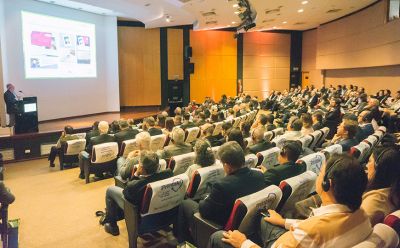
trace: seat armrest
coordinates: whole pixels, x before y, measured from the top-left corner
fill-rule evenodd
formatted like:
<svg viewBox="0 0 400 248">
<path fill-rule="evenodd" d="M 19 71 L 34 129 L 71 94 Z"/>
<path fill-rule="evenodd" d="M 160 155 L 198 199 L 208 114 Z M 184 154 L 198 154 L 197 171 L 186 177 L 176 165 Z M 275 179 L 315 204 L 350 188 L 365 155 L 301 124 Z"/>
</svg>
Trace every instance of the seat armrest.
<svg viewBox="0 0 400 248">
<path fill-rule="evenodd" d="M 116 186 L 124 189 L 127 185 L 128 181 L 127 180 L 123 180 L 121 176 L 116 176 L 114 177 L 115 185 Z"/>
<path fill-rule="evenodd" d="M 199 212 L 194 214 L 194 230 L 192 230 L 192 235 L 197 245 L 197 247 L 202 248 L 206 248 L 210 237 L 213 233 L 219 230 L 223 229 L 223 227 L 211 221 L 205 219 L 201 217 L 200 213 Z"/>
</svg>

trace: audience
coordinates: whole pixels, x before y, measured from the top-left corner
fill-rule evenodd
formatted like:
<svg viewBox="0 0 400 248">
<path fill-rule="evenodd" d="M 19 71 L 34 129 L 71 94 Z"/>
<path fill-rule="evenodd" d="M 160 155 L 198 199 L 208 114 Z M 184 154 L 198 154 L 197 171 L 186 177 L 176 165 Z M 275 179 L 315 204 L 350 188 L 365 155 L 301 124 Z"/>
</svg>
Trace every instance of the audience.
<svg viewBox="0 0 400 248">
<path fill-rule="evenodd" d="M 148 117 L 143 120 L 143 130 L 148 132 L 150 135 L 151 136 L 159 135 L 162 134 L 162 130 L 161 129 L 156 127 L 155 125 L 155 121 L 154 117 Z"/>
<path fill-rule="evenodd" d="M 312 127 L 314 131 L 322 129 L 324 127 L 322 123 L 323 117 L 321 113 L 319 112 L 314 112 L 312 115 L 312 120 L 313 124 Z"/>
<path fill-rule="evenodd" d="M 210 145 L 208 141 L 203 139 L 198 139 L 194 147 L 195 157 L 194 164 L 190 165 L 186 171 L 187 176 L 189 177 L 189 181 L 191 181 L 194 172 L 198 169 L 209 166 L 215 164 L 215 157 Z"/>
<path fill-rule="evenodd" d="M 115 138 L 118 143 L 119 147 L 121 147 L 122 142 L 126 140 L 135 139 L 136 135 L 140 132 L 136 129 L 133 129 L 129 127 L 128 122 L 125 120 L 120 120 L 119 123 L 119 127 L 120 131 L 116 133 L 115 134 L 114 136 Z"/>
<path fill-rule="evenodd" d="M 184 130 L 188 129 L 186 128 L 196 127 L 196 125 L 191 121 L 190 120 L 191 115 L 188 113 L 186 113 L 182 116 L 184 117 L 184 121 L 180 127 Z"/>
<path fill-rule="evenodd" d="M 259 127 L 253 131 L 251 138 L 252 136 L 252 142 L 251 146 L 248 147 L 250 153 L 256 154 L 259 152 L 269 149 L 273 147 L 273 144 L 270 142 L 264 139 L 264 129 Z"/>
<path fill-rule="evenodd" d="M 342 123 L 338 126 L 337 132 L 334 136 L 331 141 L 324 144 L 323 147 L 326 147 L 335 144 L 339 144 L 343 147 L 343 152 L 347 152 L 349 151 L 351 147 L 355 146 L 359 143 L 355 138 L 355 137 L 357 133 L 357 126 L 358 128 L 357 122 L 351 120 L 345 119 L 344 119 Z"/>
<path fill-rule="evenodd" d="M 371 112 L 367 110 L 364 110 L 366 111 L 362 111 L 359 115 L 358 118 L 359 128 L 360 126 L 358 141 L 360 141 L 360 142 L 368 137 L 368 136 L 373 134 L 374 133 L 374 129 L 372 124 L 371 123 L 372 119 Z"/>
<path fill-rule="evenodd" d="M 50 167 L 54 167 L 55 166 L 54 162 L 56 157 L 61 151 L 62 145 L 66 143 L 67 141 L 72 140 L 78 139 L 79 137 L 75 135 L 73 135 L 74 130 L 72 126 L 67 125 L 67 126 L 64 127 L 64 131 L 62 132 L 61 136 L 57 142 L 56 146 L 52 146 L 49 154 L 48 159 L 50 163 Z"/>
<path fill-rule="evenodd" d="M 193 147 L 189 144 L 184 142 L 185 138 L 185 133 L 183 129 L 179 128 L 174 128 L 172 131 L 170 144 L 163 149 L 160 154 L 160 157 L 167 160 L 174 156 L 175 156 L 191 152 Z"/>
<path fill-rule="evenodd" d="M 202 126 L 201 125 L 202 137 L 205 139 L 210 143 L 212 147 L 221 145 L 221 142 L 218 136 L 215 136 L 213 135 L 214 131 L 215 128 L 213 124 L 207 123 Z"/>
<path fill-rule="evenodd" d="M 288 123 L 287 126 L 287 131 L 280 137 L 282 137 L 286 140 L 296 140 L 302 137 L 303 136 L 301 132 L 303 123 L 302 122 L 300 119 L 294 116 L 290 118 Z"/>
<path fill-rule="evenodd" d="M 311 114 L 307 113 L 303 113 L 301 116 L 302 126 L 301 132 L 303 136 L 310 134 L 314 132 L 313 125 L 312 117 Z"/>
<path fill-rule="evenodd" d="M 156 128 L 162 129 L 161 130 L 165 128 L 165 125 L 166 119 L 168 116 L 169 115 L 165 116 L 164 114 L 159 114 L 157 115 Z"/>
<path fill-rule="evenodd" d="M 247 145 L 244 140 L 242 133 L 238 128 L 232 128 L 229 132 L 227 138 L 227 142 L 234 141 L 238 143 L 244 152 L 245 155 L 249 154 L 248 153 Z"/>
</svg>

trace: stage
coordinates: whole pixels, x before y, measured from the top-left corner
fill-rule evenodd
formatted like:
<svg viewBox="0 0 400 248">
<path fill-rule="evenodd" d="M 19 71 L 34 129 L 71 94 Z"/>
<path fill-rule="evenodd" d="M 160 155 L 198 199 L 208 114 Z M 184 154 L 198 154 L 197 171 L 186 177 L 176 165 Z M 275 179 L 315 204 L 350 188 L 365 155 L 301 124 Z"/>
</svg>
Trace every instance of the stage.
<svg viewBox="0 0 400 248">
<path fill-rule="evenodd" d="M 115 120 L 126 119 L 133 119 L 135 123 L 141 122 L 143 118 L 150 116 L 155 116 L 161 112 L 160 107 L 145 107 L 141 108 L 126 109 L 119 112 L 94 114 L 85 116 L 75 117 L 39 122 L 39 132 L 13 135 L 10 136 L 0 137 L 0 152 L 3 156 L 3 161 L 6 163 L 40 158 L 48 154 L 51 146 L 55 145 L 63 130 L 64 126 L 71 125 L 75 130 L 75 132 L 86 132 L 90 130 L 92 125 L 95 121 L 106 121 L 110 123 Z"/>
</svg>

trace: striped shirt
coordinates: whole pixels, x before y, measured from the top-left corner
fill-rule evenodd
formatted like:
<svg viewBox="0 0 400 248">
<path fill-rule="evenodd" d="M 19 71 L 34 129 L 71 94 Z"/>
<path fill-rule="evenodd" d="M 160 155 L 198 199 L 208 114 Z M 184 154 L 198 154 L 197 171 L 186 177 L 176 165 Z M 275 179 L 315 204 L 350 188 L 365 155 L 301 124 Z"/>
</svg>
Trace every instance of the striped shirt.
<svg viewBox="0 0 400 248">
<path fill-rule="evenodd" d="M 372 231 L 372 228 L 368 217 L 362 209 L 352 212 L 350 210 L 347 206 L 339 204 L 330 204 L 313 210 L 313 216 L 305 220 L 301 221 L 286 219 L 285 228 L 289 228 L 289 231 L 282 235 L 274 244 L 271 248 L 304 247 L 310 248 L 325 247 L 339 247 L 343 248 L 347 247 L 351 247 L 361 242 L 367 238 Z"/>
</svg>

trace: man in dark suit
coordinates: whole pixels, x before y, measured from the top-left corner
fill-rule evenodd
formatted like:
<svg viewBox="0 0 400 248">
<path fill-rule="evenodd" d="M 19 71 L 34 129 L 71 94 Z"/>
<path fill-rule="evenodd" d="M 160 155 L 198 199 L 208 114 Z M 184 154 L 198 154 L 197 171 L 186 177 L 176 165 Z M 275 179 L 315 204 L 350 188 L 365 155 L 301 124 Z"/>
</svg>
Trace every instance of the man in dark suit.
<svg viewBox="0 0 400 248">
<path fill-rule="evenodd" d="M 80 173 L 79 178 L 84 179 L 84 170 L 83 172 L 84 159 L 90 159 L 92 151 L 93 146 L 100 144 L 111 142 L 116 142 L 115 137 L 108 134 L 109 126 L 109 124 L 105 121 L 100 121 L 98 127 L 100 134 L 99 136 L 93 137 L 90 139 L 89 143 L 86 148 L 86 151 L 82 151 L 79 155 L 79 161 Z M 95 175 L 98 176 L 102 176 L 100 175 Z"/>
<path fill-rule="evenodd" d="M 358 117 L 359 129 L 360 127 L 359 132 L 356 136 L 357 136 L 357 140 L 360 142 L 368 137 L 368 136 L 373 134 L 374 133 L 374 129 L 372 124 L 371 123 L 372 119 L 371 112 L 369 111 L 364 111 L 360 113 Z"/>
<path fill-rule="evenodd" d="M 302 151 L 302 147 L 295 141 L 287 141 L 285 145 L 282 148 L 280 153 L 278 157 L 279 165 L 267 170 L 262 165 L 261 168 L 264 173 L 264 179 L 266 186 L 274 185 L 279 186 L 280 182 L 285 179 L 293 177 L 305 172 L 306 168 L 302 166 L 295 163 L 299 157 Z"/>
<path fill-rule="evenodd" d="M 184 120 L 182 125 L 180 127 L 184 130 L 185 130 L 189 128 L 196 127 L 196 126 L 191 120 L 190 122 L 190 117 L 191 117 L 189 113 L 185 113 L 183 116 Z"/>
<path fill-rule="evenodd" d="M 171 177 L 174 174 L 169 170 L 156 173 L 159 167 L 159 157 L 153 152 L 142 152 L 140 156 L 138 169 L 134 173 L 134 177 L 128 183 L 125 189 L 115 186 L 109 187 L 106 192 L 106 213 L 102 224 L 104 224 L 105 231 L 115 236 L 119 235 L 119 228 L 116 222 L 124 218 L 124 212 L 123 214 L 124 204 L 123 197 L 136 206 L 141 206 L 143 195 L 147 184 L 150 183 Z"/>
<path fill-rule="evenodd" d="M 115 138 L 118 143 L 119 147 L 121 147 L 122 142 L 126 140 L 133 139 L 135 139 L 136 135 L 140 132 L 136 129 L 134 129 L 130 128 L 128 122 L 125 120 L 120 120 L 119 122 L 119 126 L 121 131 L 117 132 L 114 136 Z"/>
<path fill-rule="evenodd" d="M 264 151 L 273 147 L 273 144 L 270 142 L 265 140 L 264 137 L 264 129 L 259 127 L 255 129 L 252 134 L 252 139 L 253 143 L 250 147 L 249 145 L 249 151 L 254 154 L 256 154 L 261 151 Z"/>
<path fill-rule="evenodd" d="M 324 126 L 329 128 L 330 130 L 328 135 L 327 138 L 330 139 L 333 137 L 337 130 L 337 128 L 341 121 L 341 116 L 340 105 L 341 101 L 339 98 L 335 98 L 330 100 L 330 107 L 328 113 L 326 113 L 325 118 Z"/>
<path fill-rule="evenodd" d="M 201 129 L 203 137 L 204 138 L 208 140 L 212 147 L 216 146 L 220 146 L 222 144 L 221 137 L 217 136 L 213 136 L 214 129 L 215 129 L 214 125 L 213 125 L 209 123 L 204 124 L 206 125 L 201 126 Z"/>
<path fill-rule="evenodd" d="M 152 136 L 161 135 L 163 133 L 161 129 L 156 127 L 155 126 L 155 121 L 154 117 L 147 117 L 149 118 L 145 118 L 143 122 L 143 129 L 144 131 L 148 131 L 151 137 Z"/>
<path fill-rule="evenodd" d="M 191 239 L 189 229 L 190 227 L 193 231 L 193 214 L 199 212 L 201 217 L 209 220 L 221 225 L 225 225 L 232 210 L 235 200 L 239 198 L 261 190 L 265 187 L 262 174 L 244 166 L 245 160 L 244 152 L 237 142 L 228 142 L 221 146 L 218 152 L 218 156 L 222 162 L 226 176 L 212 184 L 211 193 L 203 200 L 198 203 L 190 199 L 184 200 L 179 207 L 179 211 L 174 229 L 178 237 L 179 242 Z"/>
<path fill-rule="evenodd" d="M 92 130 L 86 133 L 86 138 L 85 136 L 86 142 L 86 146 L 88 146 L 90 141 L 92 137 L 96 137 L 96 136 L 100 135 L 100 133 L 98 129 L 99 121 L 95 121 L 97 122 L 94 122 L 92 126 Z"/>
<path fill-rule="evenodd" d="M 312 127 L 314 131 L 319 130 L 323 128 L 323 124 L 322 123 L 323 117 L 321 113 L 319 112 L 314 112 L 312 115 L 313 124 Z"/>
<path fill-rule="evenodd" d="M 317 104 L 318 102 L 318 96 L 316 92 L 315 91 L 311 91 L 311 96 L 308 102 L 308 104 L 312 110 Z"/>
<path fill-rule="evenodd" d="M 6 111 L 9 116 L 9 122 L 8 126 L 10 127 L 15 125 L 15 116 L 17 109 L 16 110 L 17 106 L 16 105 L 18 101 L 18 97 L 15 92 L 15 86 L 11 83 L 6 85 L 7 89 L 7 90 L 4 94 L 4 99 L 6 106 Z"/>
<path fill-rule="evenodd" d="M 49 154 L 48 159 L 50 163 L 50 167 L 54 167 L 55 166 L 54 162 L 56 157 L 59 153 L 61 151 L 62 145 L 66 143 L 67 141 L 72 140 L 79 139 L 79 137 L 75 135 L 73 135 L 74 130 L 72 126 L 67 125 L 67 126 L 64 127 L 64 132 L 62 132 L 62 134 L 57 143 L 56 146 L 52 146 Z"/>
<path fill-rule="evenodd" d="M 355 121 L 346 116 L 338 127 L 337 132 L 334 136 L 331 141 L 324 143 L 322 147 L 326 147 L 335 144 L 339 144 L 342 146 L 343 152 L 344 153 L 349 151 L 351 147 L 358 145 L 359 141 L 355 138 L 357 133 L 358 128 L 358 124 L 357 121 Z"/>
</svg>

